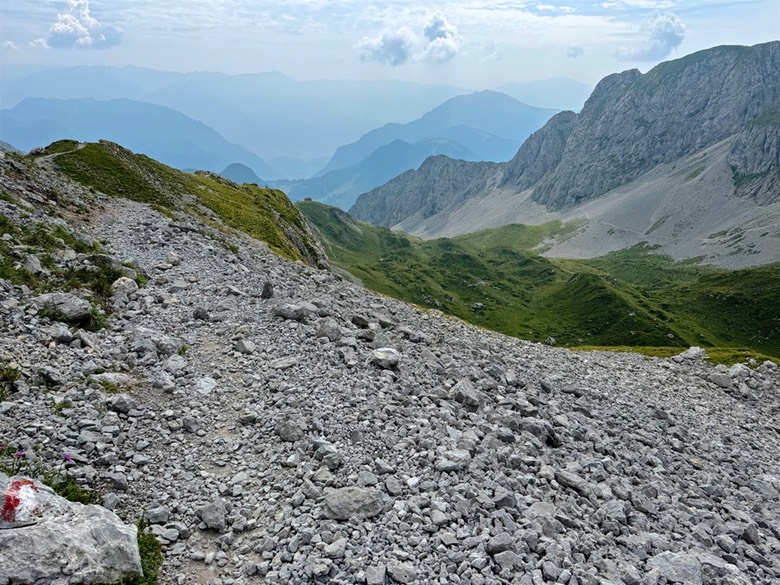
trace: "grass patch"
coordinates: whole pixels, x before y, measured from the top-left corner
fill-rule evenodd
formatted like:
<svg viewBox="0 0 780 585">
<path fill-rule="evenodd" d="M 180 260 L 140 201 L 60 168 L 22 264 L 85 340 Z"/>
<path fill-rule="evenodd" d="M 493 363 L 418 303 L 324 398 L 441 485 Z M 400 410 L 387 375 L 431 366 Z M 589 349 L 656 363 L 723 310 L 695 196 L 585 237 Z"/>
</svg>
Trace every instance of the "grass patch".
<svg viewBox="0 0 780 585">
<path fill-rule="evenodd" d="M 671 347 L 672 355 L 690 346 L 715 347 L 745 347 L 768 356 L 780 356 L 780 264 L 731 272 L 689 262 L 676 262 L 647 246 L 639 246 L 592 260 L 547 259 L 537 254 L 536 247 L 548 237 L 564 237 L 575 227 L 553 223 L 537 226 L 508 226 L 453 238 L 426 241 L 358 221 L 342 211 L 314 201 L 297 204 L 314 226 L 331 261 L 337 267 L 348 271 L 371 289 L 427 308 L 436 308 L 477 325 L 522 338 L 543 342 L 550 335 L 562 346 L 590 346 Z"/>
<path fill-rule="evenodd" d="M 9 194 L 4 191 L 0 191 L 0 200 L 2 200 L 17 206 L 19 205 L 19 203 L 16 198 Z"/>
<path fill-rule="evenodd" d="M 146 522 L 143 518 L 136 523 L 138 531 L 138 536 L 137 538 L 141 560 L 143 575 L 128 577 L 113 585 L 157 585 L 160 571 L 163 561 L 162 547 L 157 540 L 154 534 L 148 534 L 144 532 L 147 526 Z"/>
<path fill-rule="evenodd" d="M 173 220 L 177 220 L 176 210 L 194 206 L 192 200 L 215 214 L 223 224 L 267 243 L 279 255 L 292 260 L 299 260 L 315 265 L 320 265 L 321 256 L 317 244 L 308 231 L 306 222 L 298 210 L 281 191 L 250 185 L 239 185 L 208 172 L 184 173 L 164 165 L 146 156 L 135 154 L 113 143 L 102 141 L 85 145 L 81 148 L 68 150 L 56 143 L 49 148 L 63 149 L 62 153 L 54 158 L 54 164 L 69 177 L 87 186 L 111 196 L 122 197 L 145 203 Z"/>
<path fill-rule="evenodd" d="M 692 171 L 686 175 L 686 180 L 690 180 L 694 179 L 700 175 L 702 173 L 703 173 L 706 167 L 703 165 L 696 168 Z"/>
<path fill-rule="evenodd" d="M 75 140 L 70 140 L 66 139 L 66 140 L 57 141 L 44 148 L 35 150 L 31 155 L 32 157 L 36 158 L 43 156 L 65 153 L 70 152 L 78 148 L 79 142 Z"/>
<path fill-rule="evenodd" d="M 707 356 L 705 361 L 716 365 L 720 364 L 730 366 L 739 363 L 747 363 L 752 359 L 758 364 L 768 361 L 780 364 L 780 360 L 776 357 L 772 357 L 747 348 L 721 347 L 709 347 L 705 349 Z M 612 346 L 574 346 L 569 349 L 580 351 L 609 351 L 623 353 L 636 353 L 645 355 L 649 357 L 666 358 L 672 357 L 681 353 L 680 347 Z"/>
<path fill-rule="evenodd" d="M 120 391 L 119 387 L 116 384 L 109 381 L 100 379 L 101 380 L 93 380 L 102 387 L 105 392 L 109 394 L 118 394 Z"/>
<path fill-rule="evenodd" d="M 157 172 L 156 166 L 163 167 L 151 159 L 142 155 L 133 155 L 120 147 L 103 142 L 86 144 L 83 148 L 61 154 L 54 159 L 57 168 L 76 181 L 112 196 L 123 197 L 144 203 L 155 204 L 168 208 L 173 206 L 172 198 L 154 187 L 155 178 L 147 172 L 151 166 Z"/>
</svg>

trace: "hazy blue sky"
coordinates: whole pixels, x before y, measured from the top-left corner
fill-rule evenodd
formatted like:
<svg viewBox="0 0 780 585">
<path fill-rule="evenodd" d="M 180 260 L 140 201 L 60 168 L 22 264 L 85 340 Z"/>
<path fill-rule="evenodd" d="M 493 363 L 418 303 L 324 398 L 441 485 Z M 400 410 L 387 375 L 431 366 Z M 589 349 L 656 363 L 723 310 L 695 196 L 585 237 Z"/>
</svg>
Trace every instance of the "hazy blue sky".
<svg viewBox="0 0 780 585">
<path fill-rule="evenodd" d="M 780 0 L 623 0 L 542 2 L 458 0 L 419 1 L 395 0 L 0 0 L 1 55 L 3 64 L 72 65 L 84 64 L 133 65 L 184 71 L 209 70 L 234 73 L 278 70 L 298 79 L 398 79 L 447 83 L 472 88 L 494 87 L 506 82 L 565 76 L 592 83 L 609 73 L 634 67 L 644 70 L 661 61 L 720 44 L 751 44 L 780 39 Z"/>
</svg>

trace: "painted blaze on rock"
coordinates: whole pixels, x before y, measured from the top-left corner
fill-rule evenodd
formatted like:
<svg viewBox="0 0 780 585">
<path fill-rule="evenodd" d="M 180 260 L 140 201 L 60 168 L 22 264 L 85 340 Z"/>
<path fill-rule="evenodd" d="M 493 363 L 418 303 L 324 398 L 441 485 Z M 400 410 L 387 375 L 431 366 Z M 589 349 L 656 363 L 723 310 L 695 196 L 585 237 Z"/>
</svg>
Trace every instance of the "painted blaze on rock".
<svg viewBox="0 0 780 585">
<path fill-rule="evenodd" d="M 0 517 L 3 522 L 14 524 L 26 523 L 32 521 L 40 511 L 35 501 L 35 495 L 40 492 L 33 481 L 28 479 L 13 479 L 9 483 L 3 494 L 3 505 Z"/>
<path fill-rule="evenodd" d="M 111 583 L 142 572 L 136 526 L 124 524 L 114 513 L 100 506 L 86 506 L 68 501 L 54 493 L 48 486 L 26 477 L 9 477 L 0 472 L 0 492 L 3 498 L 0 516 L 0 583 L 22 583 L 37 584 L 66 582 L 71 583 Z"/>
</svg>

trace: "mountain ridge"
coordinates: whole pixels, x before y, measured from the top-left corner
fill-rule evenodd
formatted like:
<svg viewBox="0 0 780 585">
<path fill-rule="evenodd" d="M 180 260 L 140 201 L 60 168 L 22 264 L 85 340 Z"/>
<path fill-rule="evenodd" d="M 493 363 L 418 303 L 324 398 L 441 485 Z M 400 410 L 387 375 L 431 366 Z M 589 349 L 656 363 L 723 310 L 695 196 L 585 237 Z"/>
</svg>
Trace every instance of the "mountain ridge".
<svg viewBox="0 0 780 585">
<path fill-rule="evenodd" d="M 455 127 L 462 126 L 471 127 L 501 139 L 515 142 L 518 146 L 526 136 L 544 124 L 556 111 L 526 105 L 505 94 L 489 90 L 454 97 L 427 112 L 417 119 L 404 124 L 390 123 L 366 133 L 356 141 L 338 148 L 328 163 L 317 175 L 355 165 L 376 149 L 397 139 L 413 143 L 437 137 Z M 476 146 L 470 147 L 478 153 Z M 511 152 L 507 152 L 507 158 L 511 156 Z M 464 147 L 470 148 L 467 142 Z"/>
<path fill-rule="evenodd" d="M 453 183 L 468 185 L 468 192 L 454 189 L 448 199 L 430 190 L 431 175 L 439 167 L 423 164 L 418 172 L 406 175 L 361 196 L 350 211 L 358 218 L 383 225 L 400 227 L 418 235 L 453 235 L 457 230 L 500 225 L 502 205 L 511 219 L 523 223 L 572 215 L 585 204 L 647 180 L 655 169 L 667 168 L 671 183 L 679 184 L 681 198 L 703 201 L 693 182 L 683 185 L 676 177 L 675 165 L 697 153 L 705 157 L 716 144 L 725 144 L 730 153 L 719 169 L 730 168 L 731 178 L 718 180 L 717 189 L 726 197 L 749 197 L 751 208 L 773 205 L 780 200 L 780 191 L 775 187 L 780 167 L 774 154 L 780 130 L 775 122 L 780 96 L 780 41 L 749 47 L 717 47 L 659 65 L 643 75 L 635 69 L 607 76 L 597 85 L 580 114 L 560 113 L 525 141 L 512 161 L 495 166 L 490 173 L 474 173 L 474 167 L 465 163 L 447 163 L 449 175 L 465 175 Z M 490 201 L 490 224 L 481 223 L 487 216 L 480 209 L 480 201 Z M 431 192 L 435 205 L 418 195 Z M 448 219 L 458 215 L 457 225 Z M 720 90 L 723 80 L 731 81 Z"/>
<path fill-rule="evenodd" d="M 70 139 L 93 141 L 104 139 L 125 144 L 133 150 L 144 152 L 153 158 L 177 168 L 196 168 L 218 171 L 229 163 L 242 162 L 260 174 L 277 174 L 268 163 L 246 148 L 229 142 L 213 128 L 176 110 L 154 104 L 123 98 L 103 101 L 91 98 L 65 100 L 42 98 L 27 98 L 11 109 L 0 111 L 0 135 L 24 150 L 42 146 L 57 140 Z"/>
</svg>

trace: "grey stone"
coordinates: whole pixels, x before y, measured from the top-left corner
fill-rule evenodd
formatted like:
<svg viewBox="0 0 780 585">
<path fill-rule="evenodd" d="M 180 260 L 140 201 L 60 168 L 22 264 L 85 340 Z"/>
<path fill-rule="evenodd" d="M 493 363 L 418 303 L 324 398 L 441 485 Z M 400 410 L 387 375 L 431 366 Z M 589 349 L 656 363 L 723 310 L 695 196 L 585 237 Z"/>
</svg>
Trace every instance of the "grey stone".
<svg viewBox="0 0 780 585">
<path fill-rule="evenodd" d="M 129 486 L 127 477 L 124 473 L 118 472 L 107 475 L 109 480 L 110 480 L 112 485 L 115 489 L 122 490 L 127 490 Z"/>
<path fill-rule="evenodd" d="M 517 566 L 523 566 L 523 558 L 513 551 L 509 550 L 498 553 L 493 557 L 496 563 L 503 569 L 511 569 Z"/>
<path fill-rule="evenodd" d="M 199 394 L 206 396 L 210 395 L 217 387 L 217 382 L 214 378 L 206 376 L 208 377 L 201 378 L 195 381 L 194 386 L 195 391 Z M 177 356 L 172 356 L 171 360 L 172 358 Z"/>
<path fill-rule="evenodd" d="M 465 450 L 450 450 L 443 453 L 441 458 L 437 460 L 435 466 L 436 470 L 444 472 L 450 472 L 467 469 L 471 461 L 471 456 L 469 452 Z"/>
<path fill-rule="evenodd" d="M 492 556 L 505 551 L 514 550 L 516 545 L 514 540 L 511 535 L 505 532 L 502 532 L 488 540 L 485 546 L 485 550 Z"/>
<path fill-rule="evenodd" d="M 438 510 L 433 510 L 430 515 L 431 521 L 435 526 L 442 526 L 448 523 L 448 519 L 446 515 L 442 512 Z"/>
<path fill-rule="evenodd" d="M 416 577 L 416 569 L 413 564 L 406 562 L 390 561 L 387 566 L 387 572 L 393 580 L 399 583 L 406 584 L 412 583 Z"/>
<path fill-rule="evenodd" d="M 394 476 L 389 476 L 385 482 L 385 487 L 387 492 L 392 496 L 397 496 L 403 494 L 403 487 L 400 481 Z"/>
<path fill-rule="evenodd" d="M 24 269 L 32 274 L 37 275 L 44 273 L 45 271 L 41 264 L 40 259 L 36 256 L 32 254 L 26 256 L 24 265 Z"/>
<path fill-rule="evenodd" d="M 709 373 L 708 378 L 710 382 L 722 388 L 727 389 L 732 387 L 732 381 L 729 375 L 725 372 L 714 371 Z"/>
<path fill-rule="evenodd" d="M 127 577 L 141 574 L 141 561 L 137 541 L 137 530 L 134 524 L 125 525 L 113 512 L 100 506 L 72 503 L 58 496 L 48 487 L 37 482 L 25 484 L 29 479 L 17 477 L 11 478 L 0 472 L 0 493 L 8 494 L 15 490 L 21 502 L 13 512 L 4 511 L 4 518 L 0 523 L 0 546 L 2 561 L 0 565 L 0 583 L 58 583 L 115 582 Z"/>
<path fill-rule="evenodd" d="M 450 397 L 464 406 L 470 411 L 475 412 L 483 406 L 485 399 L 484 395 L 474 387 L 473 383 L 467 379 L 463 379 L 454 386 L 450 392 Z"/>
<path fill-rule="evenodd" d="M 366 585 L 385 585 L 386 580 L 387 568 L 384 564 L 379 566 L 371 566 L 366 569 L 365 574 L 366 581 Z"/>
<path fill-rule="evenodd" d="M 317 332 L 317 337 L 325 337 L 332 342 L 336 342 L 342 338 L 342 331 L 340 326 L 332 319 L 326 319 L 320 326 Z"/>
<path fill-rule="evenodd" d="M 275 425 L 274 429 L 278 436 L 284 441 L 289 442 L 293 442 L 301 440 L 305 435 L 304 429 L 301 427 L 299 422 L 291 419 L 283 419 Z"/>
<path fill-rule="evenodd" d="M 163 363 L 163 368 L 165 371 L 175 375 L 183 370 L 187 367 L 187 363 L 184 357 L 176 354 L 171 356 Z"/>
<path fill-rule="evenodd" d="M 385 498 L 382 492 L 374 488 L 346 487 L 326 492 L 323 510 L 324 514 L 329 518 L 341 520 L 347 520 L 351 518 L 365 519 L 374 517 L 382 513 L 385 507 Z"/>
<path fill-rule="evenodd" d="M 40 308 L 51 311 L 59 318 L 67 322 L 80 322 L 89 319 L 91 315 L 92 306 L 88 301 L 69 293 L 47 293 L 34 298 L 33 302 Z"/>
<path fill-rule="evenodd" d="M 116 298 L 122 298 L 127 299 L 132 294 L 139 290 L 137 283 L 128 277 L 122 276 L 113 282 L 111 286 L 112 295 Z"/>
<path fill-rule="evenodd" d="M 504 418 L 504 424 L 509 428 L 515 431 L 522 431 L 527 432 L 537 437 L 552 447 L 560 447 L 562 443 L 557 433 L 549 422 L 531 417 L 519 417 L 515 415 Z"/>
<path fill-rule="evenodd" d="M 334 559 L 339 558 L 343 558 L 346 552 L 346 548 L 348 542 L 346 538 L 340 538 L 331 543 L 325 547 L 324 551 L 324 555 L 329 558 Z"/>
<path fill-rule="evenodd" d="M 202 508 L 198 511 L 198 515 L 208 528 L 220 532 L 226 529 L 227 523 L 226 521 L 227 511 L 225 503 L 222 499 L 217 498 L 211 503 Z"/>
<path fill-rule="evenodd" d="M 53 340 L 59 343 L 63 343 L 68 344 L 73 340 L 73 336 L 69 328 L 62 324 L 56 323 L 49 328 L 48 331 L 49 334 Z"/>
<path fill-rule="evenodd" d="M 363 470 L 358 473 L 358 483 L 360 486 L 369 487 L 379 484 L 379 478 L 375 474 L 368 471 Z"/>
<path fill-rule="evenodd" d="M 261 294 L 261 298 L 266 299 L 273 298 L 274 294 L 274 288 L 272 282 L 266 281 L 263 286 Z"/>
<path fill-rule="evenodd" d="M 116 387 L 130 386 L 134 381 L 133 377 L 127 374 L 116 372 L 103 372 L 105 373 L 92 374 L 91 379 L 101 384 L 104 384 Z"/>
<path fill-rule="evenodd" d="M 166 524 L 170 518 L 170 509 L 164 506 L 157 506 L 159 507 L 150 508 L 145 511 L 144 518 L 150 524 Z"/>
<path fill-rule="evenodd" d="M 753 545 L 757 545 L 761 544 L 761 538 L 756 525 L 752 524 L 745 528 L 742 535 L 742 539 L 746 542 Z"/>
<path fill-rule="evenodd" d="M 187 290 L 191 287 L 190 283 L 183 280 L 176 280 L 168 287 L 168 292 L 173 294 Z"/>
<path fill-rule="evenodd" d="M 601 506 L 596 512 L 595 518 L 601 523 L 608 521 L 616 522 L 622 525 L 626 524 L 627 519 L 624 504 L 618 500 L 610 500 Z"/>
<path fill-rule="evenodd" d="M 649 559 L 647 563 L 647 570 L 658 569 L 660 576 L 664 578 L 671 583 L 683 583 L 686 585 L 702 585 L 702 572 L 701 563 L 694 554 L 684 553 L 663 552 Z"/>
<path fill-rule="evenodd" d="M 572 489 L 585 497 L 589 495 L 591 491 L 590 487 L 585 479 L 578 475 L 572 472 L 564 470 L 556 470 L 554 475 L 556 480 L 560 485 Z"/>
<path fill-rule="evenodd" d="M 402 357 L 401 353 L 394 349 L 388 347 L 384 347 L 373 350 L 371 362 L 381 368 L 386 369 L 393 369 L 398 367 Z"/>
<path fill-rule="evenodd" d="M 237 342 L 234 348 L 241 353 L 248 355 L 254 353 L 257 347 L 255 343 L 249 340 L 242 339 Z"/>
<path fill-rule="evenodd" d="M 109 405 L 113 411 L 123 414 L 127 414 L 132 410 L 137 409 L 137 402 L 132 397 L 127 394 L 120 394 L 115 396 L 110 400 Z"/>
<path fill-rule="evenodd" d="M 185 416 L 182 420 L 182 426 L 185 431 L 189 433 L 196 433 L 201 427 L 200 421 L 196 417 L 192 416 Z"/>
</svg>

